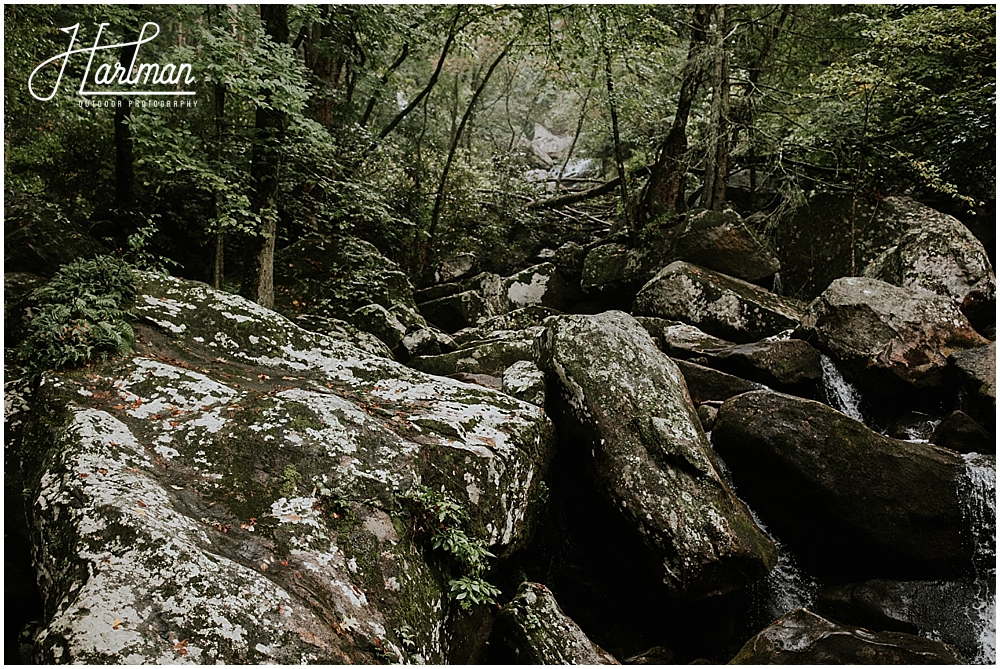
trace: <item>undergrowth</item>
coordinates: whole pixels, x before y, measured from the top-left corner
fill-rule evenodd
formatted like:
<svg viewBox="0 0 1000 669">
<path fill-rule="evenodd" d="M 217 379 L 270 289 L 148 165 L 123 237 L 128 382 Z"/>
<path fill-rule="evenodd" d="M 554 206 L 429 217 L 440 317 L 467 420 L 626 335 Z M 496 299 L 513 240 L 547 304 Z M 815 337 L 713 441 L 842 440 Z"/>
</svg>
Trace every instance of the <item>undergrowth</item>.
<svg viewBox="0 0 1000 669">
<path fill-rule="evenodd" d="M 135 341 L 135 334 L 129 322 L 132 318 L 127 310 L 135 301 L 137 291 L 134 274 L 126 262 L 110 256 L 99 256 L 91 260 L 78 260 L 63 266 L 49 282 L 34 291 L 29 298 L 32 305 L 26 335 L 16 350 L 18 359 L 33 376 L 47 370 L 80 366 L 98 357 L 105 360 L 110 355 L 125 355 L 131 352 Z"/>
</svg>

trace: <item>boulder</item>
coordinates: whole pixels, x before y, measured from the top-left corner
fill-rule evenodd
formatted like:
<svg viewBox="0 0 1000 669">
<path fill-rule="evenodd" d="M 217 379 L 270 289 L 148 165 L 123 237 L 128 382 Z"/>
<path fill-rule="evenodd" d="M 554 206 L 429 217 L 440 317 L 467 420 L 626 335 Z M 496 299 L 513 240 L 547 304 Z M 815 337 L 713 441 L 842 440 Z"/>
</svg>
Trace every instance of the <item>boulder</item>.
<svg viewBox="0 0 1000 669">
<path fill-rule="evenodd" d="M 457 345 L 461 347 L 478 340 L 488 339 L 496 332 L 526 329 L 531 327 L 543 325 L 546 319 L 559 313 L 546 307 L 540 306 L 531 306 L 493 316 L 481 322 L 478 327 L 468 328 L 455 333 L 453 337 Z"/>
<path fill-rule="evenodd" d="M 547 406 L 557 425 L 562 443 L 584 465 L 601 494 L 617 509 L 621 519 L 637 533 L 661 563 L 664 582 L 676 595 L 701 596 L 729 592 L 765 575 L 775 565 L 776 549 L 717 472 L 712 453 L 678 368 L 656 348 L 647 333 L 631 316 L 617 311 L 593 316 L 562 316 L 549 325 L 541 341 L 541 368 L 545 370 L 550 389 Z"/>
<path fill-rule="evenodd" d="M 995 360 L 996 342 L 987 345 L 954 352 L 948 360 L 954 369 L 958 378 L 961 391 L 960 400 L 963 410 L 975 419 L 992 434 L 996 434 L 996 364 Z"/>
<path fill-rule="evenodd" d="M 779 297 L 755 285 L 683 262 L 679 261 L 667 266 L 641 288 L 635 299 L 632 311 L 636 314 L 678 320 L 696 326 L 709 334 L 739 343 L 747 343 L 771 336 L 798 325 L 805 307 L 796 300 Z"/>
<path fill-rule="evenodd" d="M 839 368 L 866 393 L 890 399 L 904 393 L 912 394 L 916 391 L 938 391 L 947 385 L 947 358 L 951 353 L 986 344 L 986 340 L 976 333 L 952 301 L 924 290 L 897 287 L 871 278 L 849 277 L 835 280 L 809 307 L 800 329 L 801 336 L 828 353 L 837 360 Z"/>
<path fill-rule="evenodd" d="M 662 350 L 673 358 L 693 358 L 734 345 L 730 342 L 710 335 L 693 326 L 682 322 L 653 317 L 637 316 L 636 319 L 654 339 Z"/>
<path fill-rule="evenodd" d="M 433 285 L 419 289 L 415 289 L 413 293 L 415 302 L 419 305 L 432 300 L 462 292 L 465 287 L 460 283 L 444 283 Z"/>
<path fill-rule="evenodd" d="M 819 613 L 873 630 L 885 630 L 915 634 L 931 635 L 956 649 L 965 663 L 995 664 L 995 648 L 989 648 L 989 640 L 995 637 L 995 620 L 991 611 L 991 603 L 995 598 L 995 584 L 978 581 L 905 581 L 873 580 L 868 582 L 829 586 L 819 592 L 815 606 Z"/>
<path fill-rule="evenodd" d="M 425 327 L 414 330 L 406 334 L 402 339 L 400 345 L 396 348 L 401 352 L 396 356 L 401 360 L 410 360 L 417 357 L 426 356 L 432 356 L 441 354 L 441 348 L 438 334 L 430 328 Z"/>
<path fill-rule="evenodd" d="M 629 247 L 615 242 L 594 247 L 586 254 L 581 273 L 581 288 L 587 295 L 596 295 L 613 299 L 623 293 L 622 301 L 626 301 L 643 283 L 626 271 L 630 261 Z"/>
<path fill-rule="evenodd" d="M 581 277 L 587 252 L 585 248 L 576 242 L 568 241 L 563 244 L 556 249 L 551 260 L 567 279 L 577 279 Z"/>
<path fill-rule="evenodd" d="M 540 406 L 544 405 L 546 388 L 545 383 L 545 375 L 534 362 L 523 360 L 514 363 L 504 371 L 502 379 L 502 388 L 503 392 L 524 401 Z"/>
<path fill-rule="evenodd" d="M 295 324 L 305 330 L 322 334 L 335 340 L 349 344 L 371 355 L 385 358 L 393 359 L 393 353 L 385 343 L 373 334 L 364 330 L 359 329 L 345 321 L 306 314 L 302 314 L 294 319 Z"/>
<path fill-rule="evenodd" d="M 683 375 L 692 400 L 697 404 L 712 401 L 720 402 L 740 394 L 754 390 L 760 390 L 765 388 L 760 384 L 701 365 L 688 360 L 675 359 L 674 362 Z"/>
<path fill-rule="evenodd" d="M 420 373 L 325 336 L 300 329 L 282 317 L 244 299 L 189 282 L 145 273 L 140 279 L 136 356 L 44 376 L 17 450 L 32 503 L 28 513 L 46 616 L 33 640 L 33 661 L 45 663 L 292 663 L 468 662 L 455 638 L 456 621 L 467 616 L 455 603 L 449 579 L 458 577 L 459 562 L 433 545 L 420 518 L 440 495 L 461 510 L 463 533 L 501 559 L 528 541 L 529 508 L 554 449 L 554 429 L 539 408 L 492 391 Z"/>
<path fill-rule="evenodd" d="M 708 364 L 722 371 L 781 390 L 798 394 L 814 394 L 818 382 L 822 376 L 820 353 L 805 341 L 794 339 L 781 340 L 766 340 L 754 343 L 731 346 L 706 353 Z"/>
<path fill-rule="evenodd" d="M 563 613 L 551 591 L 542 584 L 526 582 L 521 585 L 513 599 L 504 606 L 494 625 L 492 643 L 502 647 L 501 653 L 506 663 L 540 665 L 591 665 L 620 664 L 614 657 L 591 641 L 575 622 Z"/>
<path fill-rule="evenodd" d="M 972 453 L 995 454 L 996 450 L 995 440 L 975 421 L 962 411 L 956 410 L 942 418 L 930 438 L 931 443 L 962 453 Z"/>
<path fill-rule="evenodd" d="M 721 212 L 706 210 L 691 212 L 673 234 L 673 245 L 670 260 L 681 260 L 730 276 L 748 281 L 757 281 L 773 275 L 780 270 L 780 263 L 767 243 L 748 227 L 736 211 L 729 209 Z"/>
<path fill-rule="evenodd" d="M 960 660 L 952 648 L 938 641 L 900 632 L 872 632 L 862 628 L 841 624 L 823 617 L 804 607 L 785 615 L 748 641 L 730 664 L 792 664 L 796 665 L 819 664 L 960 664 Z"/>
<path fill-rule="evenodd" d="M 392 350 L 398 350 L 407 331 L 406 327 L 386 308 L 378 304 L 370 304 L 356 310 L 351 316 L 351 320 L 356 327 L 375 336 L 383 343 Z"/>
<path fill-rule="evenodd" d="M 982 243 L 957 219 L 907 198 L 890 198 L 888 203 L 894 210 L 894 214 L 906 228 L 894 244 L 873 259 L 863 271 L 863 275 L 906 288 L 922 288 L 950 298 L 960 305 L 974 291 L 980 299 L 993 300 L 991 311 L 995 311 L 996 285 L 992 267 Z"/>
<path fill-rule="evenodd" d="M 821 403 L 768 391 L 752 391 L 727 400 L 719 411 L 712 435 L 715 448 L 731 469 L 734 483 L 740 494 L 778 537 L 787 542 L 806 569 L 818 575 L 843 576 L 847 578 L 942 578 L 959 576 L 972 566 L 974 556 L 961 488 L 968 467 L 957 453 L 930 445 L 887 438 Z"/>
<path fill-rule="evenodd" d="M 484 318 L 490 315 L 486 301 L 478 291 L 464 291 L 459 293 L 431 300 L 420 305 L 420 311 L 426 320 L 448 332 L 453 333 L 465 328 L 476 326 Z"/>
<path fill-rule="evenodd" d="M 445 376 L 461 372 L 502 376 L 505 370 L 518 361 L 537 361 L 538 355 L 536 349 L 535 340 L 544 329 L 540 326 L 518 330 L 493 332 L 488 338 L 471 342 L 459 349 L 445 354 L 419 356 L 409 361 L 410 367 L 427 373 Z"/>
<path fill-rule="evenodd" d="M 475 254 L 467 252 L 457 254 L 441 261 L 435 271 L 434 277 L 435 283 L 448 283 L 460 281 L 471 276 L 477 271 L 479 264 L 478 259 Z"/>
</svg>

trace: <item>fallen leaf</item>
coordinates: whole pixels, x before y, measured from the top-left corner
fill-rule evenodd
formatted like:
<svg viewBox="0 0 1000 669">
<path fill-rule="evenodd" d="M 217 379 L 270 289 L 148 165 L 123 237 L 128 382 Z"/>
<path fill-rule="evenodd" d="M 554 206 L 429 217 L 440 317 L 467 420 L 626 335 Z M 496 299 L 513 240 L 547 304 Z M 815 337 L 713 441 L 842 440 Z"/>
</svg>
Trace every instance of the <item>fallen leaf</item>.
<svg viewBox="0 0 1000 669">
<path fill-rule="evenodd" d="M 113 621 L 112 626 L 113 624 L 113 629 L 117 630 L 122 623 L 122 619 L 117 619 L 117 618 Z"/>
</svg>

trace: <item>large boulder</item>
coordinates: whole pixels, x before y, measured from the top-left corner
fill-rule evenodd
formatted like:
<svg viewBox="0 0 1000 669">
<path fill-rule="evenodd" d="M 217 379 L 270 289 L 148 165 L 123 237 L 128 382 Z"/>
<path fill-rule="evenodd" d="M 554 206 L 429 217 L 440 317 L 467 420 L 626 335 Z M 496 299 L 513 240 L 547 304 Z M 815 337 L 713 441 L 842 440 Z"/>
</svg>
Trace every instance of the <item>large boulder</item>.
<svg viewBox="0 0 1000 669">
<path fill-rule="evenodd" d="M 996 454 L 996 442 L 981 426 L 964 412 L 957 410 L 945 415 L 936 426 L 929 439 L 931 443 L 962 453 L 969 453 Z"/>
<path fill-rule="evenodd" d="M 584 466 L 602 494 L 618 511 L 621 518 L 639 534 L 661 563 L 663 580 L 673 593 L 695 596 L 729 592 L 765 575 L 776 562 L 776 549 L 717 472 L 712 453 L 680 373 L 672 361 L 657 350 L 648 334 L 632 317 L 620 312 L 608 312 L 595 316 L 561 316 L 548 327 L 541 342 L 542 361 L 550 386 L 548 401 L 563 443 Z"/>
<path fill-rule="evenodd" d="M 814 393 L 822 374 L 820 353 L 805 341 L 794 339 L 777 339 L 725 347 L 714 351 L 707 352 L 707 364 L 722 371 L 781 390 L 797 394 Z"/>
<path fill-rule="evenodd" d="M 479 292 L 470 290 L 438 298 L 422 303 L 419 307 L 421 314 L 430 322 L 448 332 L 452 333 L 462 329 L 478 325 L 482 319 L 492 315 L 488 309 L 487 302 Z"/>
<path fill-rule="evenodd" d="M 407 363 L 413 368 L 431 374 L 446 376 L 461 373 L 487 374 L 493 376 L 502 376 L 505 370 L 518 361 L 537 361 L 538 357 L 535 341 L 544 329 L 541 325 L 520 330 L 495 331 L 483 339 L 471 341 L 454 351 L 443 354 L 418 356 Z"/>
<path fill-rule="evenodd" d="M 495 623 L 492 643 L 502 647 L 497 652 L 505 656 L 500 659 L 513 664 L 550 665 L 590 665 L 619 664 L 614 656 L 593 643 L 573 620 L 563 613 L 551 591 L 542 584 L 525 582 L 511 601 L 504 606 Z"/>
<path fill-rule="evenodd" d="M 730 276 L 748 281 L 757 281 L 773 275 L 780 270 L 780 263 L 767 243 L 746 225 L 738 213 L 729 209 L 721 212 L 706 210 L 690 213 L 673 234 L 672 260 L 682 260 Z"/>
<path fill-rule="evenodd" d="M 969 537 L 966 503 L 961 492 L 968 465 L 957 453 L 933 446 L 887 438 L 821 403 L 767 391 L 755 391 L 732 398 L 722 405 L 713 428 L 713 444 L 732 471 L 733 481 L 740 494 L 777 536 L 787 543 L 806 568 L 815 573 L 860 578 L 942 578 L 962 575 L 973 566 L 974 548 Z"/>
<path fill-rule="evenodd" d="M 677 359 L 674 362 L 683 375 L 692 400 L 697 404 L 708 402 L 721 402 L 740 394 L 754 390 L 761 390 L 765 388 L 763 385 L 695 363 L 689 360 Z"/>
<path fill-rule="evenodd" d="M 681 321 L 696 326 L 709 334 L 739 343 L 749 343 L 798 326 L 805 306 L 796 300 L 782 298 L 755 285 L 683 262 L 679 261 L 667 266 L 641 288 L 635 299 L 632 313 Z"/>
<path fill-rule="evenodd" d="M 875 632 L 829 620 L 808 609 L 799 609 L 785 615 L 748 641 L 730 664 L 793 664 L 797 665 L 820 664 L 905 664 L 961 664 L 953 649 L 941 642 L 909 634 L 896 632 Z"/>
<path fill-rule="evenodd" d="M 862 583 L 853 583 L 828 587 L 819 592 L 815 606 L 819 613 L 869 629 L 930 635 L 956 648 L 966 663 L 995 664 L 995 582 L 963 580 L 957 581 L 905 581 L 873 580 Z"/>
<path fill-rule="evenodd" d="M 198 284 L 154 275 L 142 275 L 138 303 L 137 356 L 45 376 L 17 449 L 32 503 L 28 514 L 46 615 L 34 638 L 34 661 L 103 663 L 154 662 L 296 663 L 470 662 L 454 632 L 467 615 L 455 602 L 462 561 L 431 542 L 438 525 L 421 521 L 446 501 L 468 544 L 487 548 L 501 559 L 528 540 L 531 504 L 553 450 L 553 428 L 539 408 L 475 386 L 428 376 L 300 327 L 246 300 Z"/>
<path fill-rule="evenodd" d="M 956 305 L 949 299 L 921 289 L 901 288 L 871 278 L 849 277 L 835 280 L 809 307 L 800 329 L 803 337 L 834 357 L 844 373 L 867 393 L 884 397 L 893 397 L 903 391 L 935 390 L 947 385 L 947 358 L 951 353 L 987 344 L 986 340 L 974 331 Z"/>
<path fill-rule="evenodd" d="M 959 306 L 974 291 L 986 300 L 992 298 L 994 310 L 996 289 L 993 270 L 983 245 L 958 219 L 906 198 L 890 198 L 889 204 L 906 229 L 891 247 L 882 252 L 865 267 L 863 274 L 901 287 L 922 288 L 952 298 Z"/>
<path fill-rule="evenodd" d="M 992 433 L 996 434 L 996 363 L 995 359 L 996 343 L 992 342 L 987 345 L 954 352 L 949 359 L 958 378 L 961 391 L 960 402 L 966 412 Z"/>
</svg>

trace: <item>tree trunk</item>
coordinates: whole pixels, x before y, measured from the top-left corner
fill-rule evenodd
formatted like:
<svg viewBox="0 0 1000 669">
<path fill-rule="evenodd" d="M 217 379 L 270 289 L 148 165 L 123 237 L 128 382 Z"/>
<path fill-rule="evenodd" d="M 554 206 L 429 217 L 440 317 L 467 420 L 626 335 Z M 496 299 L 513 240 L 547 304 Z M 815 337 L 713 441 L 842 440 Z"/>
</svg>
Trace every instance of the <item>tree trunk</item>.
<svg viewBox="0 0 1000 669">
<path fill-rule="evenodd" d="M 277 209 L 277 197 L 281 162 L 280 149 L 287 120 L 285 112 L 258 106 L 255 115 L 255 132 L 251 157 L 251 178 L 254 188 L 252 202 L 252 211 L 260 216 L 261 224 L 260 235 L 250 240 L 249 255 L 242 288 L 243 295 L 269 309 L 274 306 L 273 265 L 278 216 Z M 277 45 L 287 43 L 289 38 L 287 5 L 260 5 L 260 13 L 267 33 Z M 264 95 L 270 97 L 275 93 L 268 91 Z"/>
<path fill-rule="evenodd" d="M 124 211 L 130 209 L 134 203 L 134 163 L 132 133 L 129 124 L 131 113 L 130 98 L 125 96 L 117 96 L 114 120 L 115 170 L 115 204 L 118 209 Z M 122 67 L 131 74 L 131 66 L 136 53 L 136 44 L 122 47 L 119 61 Z M 139 39 L 138 31 L 134 25 L 129 29 L 126 41 L 130 40 L 135 41 Z M 129 9 L 133 12 L 140 10 L 142 5 L 129 5 Z M 130 18 L 135 21 L 134 13 Z"/>
<path fill-rule="evenodd" d="M 728 24 L 725 5 L 717 5 L 715 9 L 716 21 L 716 29 L 714 42 L 713 95 L 710 117 L 710 141 L 706 164 L 706 172 L 700 202 L 702 207 L 714 210 L 720 210 L 724 207 L 729 158 L 728 148 L 729 144 L 728 120 L 730 103 Z"/>
<path fill-rule="evenodd" d="M 684 70 L 677 108 L 673 122 L 666 138 L 660 148 L 638 210 L 643 224 L 671 210 L 683 211 L 685 207 L 684 198 L 687 144 L 686 127 L 692 106 L 703 77 L 702 56 L 708 36 L 708 30 L 712 9 L 712 5 L 697 5 L 694 9 L 693 22 L 688 55 Z"/>
<path fill-rule="evenodd" d="M 601 20 L 602 28 L 602 47 L 605 59 L 605 81 L 608 94 L 608 101 L 612 125 L 612 129 L 615 153 L 616 166 L 618 173 L 621 202 L 621 217 L 614 225 L 611 231 L 612 236 L 623 228 L 628 232 L 633 232 L 628 220 L 629 204 L 627 181 L 624 165 L 624 159 L 621 144 L 616 99 L 612 69 L 612 56 L 607 41 L 607 29 L 605 20 L 602 14 Z"/>
</svg>

